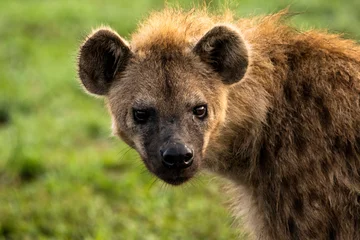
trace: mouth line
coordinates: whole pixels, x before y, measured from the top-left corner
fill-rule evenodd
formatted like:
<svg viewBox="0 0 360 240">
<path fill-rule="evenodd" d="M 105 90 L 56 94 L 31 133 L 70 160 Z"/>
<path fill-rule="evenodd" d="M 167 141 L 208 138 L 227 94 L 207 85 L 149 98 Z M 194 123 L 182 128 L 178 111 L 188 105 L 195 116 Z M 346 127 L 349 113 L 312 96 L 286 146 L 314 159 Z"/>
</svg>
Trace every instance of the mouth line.
<svg viewBox="0 0 360 240">
<path fill-rule="evenodd" d="M 192 178 L 190 177 L 182 177 L 178 176 L 180 177 L 170 178 L 161 178 L 163 181 L 167 183 L 175 186 L 180 185 L 186 182 Z"/>
</svg>

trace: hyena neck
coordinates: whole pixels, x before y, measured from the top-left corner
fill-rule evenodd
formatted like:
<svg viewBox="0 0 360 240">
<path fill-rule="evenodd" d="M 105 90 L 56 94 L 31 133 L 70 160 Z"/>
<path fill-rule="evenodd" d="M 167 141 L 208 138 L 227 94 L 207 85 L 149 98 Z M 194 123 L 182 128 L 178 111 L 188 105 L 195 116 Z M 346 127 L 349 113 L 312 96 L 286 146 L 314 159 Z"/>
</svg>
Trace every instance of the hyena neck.
<svg viewBox="0 0 360 240">
<path fill-rule="evenodd" d="M 260 73 L 256 73 L 252 69 L 264 66 L 265 58 L 258 56 L 252 60 L 245 77 L 237 84 L 230 88 L 228 99 L 228 104 L 226 116 L 226 120 L 216 135 L 211 138 L 209 145 L 211 147 L 207 152 L 206 166 L 210 171 L 215 172 L 241 184 L 251 184 L 250 181 L 256 181 L 254 178 L 255 165 L 261 148 L 261 144 L 264 139 L 263 127 L 266 123 L 268 111 L 271 107 L 270 97 L 272 89 L 267 89 L 263 81 L 273 81 L 272 70 L 268 70 L 264 68 L 264 72 Z"/>
<path fill-rule="evenodd" d="M 259 181 L 257 172 L 259 167 L 258 163 L 262 146 L 267 140 L 266 128 L 269 115 L 273 108 L 275 99 L 282 93 L 282 84 L 286 79 L 289 70 L 287 66 L 287 50 L 283 45 L 278 43 L 286 40 L 282 39 L 272 42 L 269 38 L 267 31 L 258 31 L 260 36 L 254 37 L 252 31 L 244 31 L 244 40 L 246 41 L 249 52 L 249 64 L 245 76 L 239 83 L 232 85 L 229 91 L 227 108 L 225 121 L 222 127 L 209 143 L 211 147 L 208 151 L 207 158 L 208 168 L 240 184 L 252 186 Z M 257 26 L 257 28 L 261 28 L 263 26 Z"/>
<path fill-rule="evenodd" d="M 267 135 L 266 128 L 269 115 L 273 107 L 274 96 L 278 95 L 281 90 L 281 82 L 285 77 L 286 73 L 281 73 L 272 62 L 272 56 L 268 54 L 257 54 L 253 52 L 250 63 L 245 76 L 240 82 L 232 87 L 229 92 L 226 120 L 217 134 L 211 138 L 205 161 L 207 169 L 231 181 L 231 185 L 226 189 L 233 197 L 230 202 L 234 217 L 239 218 L 246 228 L 259 239 L 268 239 L 269 234 L 271 227 L 267 221 L 261 204 L 262 196 L 258 189 L 262 182 L 259 165 L 262 146 L 268 140 Z"/>
</svg>

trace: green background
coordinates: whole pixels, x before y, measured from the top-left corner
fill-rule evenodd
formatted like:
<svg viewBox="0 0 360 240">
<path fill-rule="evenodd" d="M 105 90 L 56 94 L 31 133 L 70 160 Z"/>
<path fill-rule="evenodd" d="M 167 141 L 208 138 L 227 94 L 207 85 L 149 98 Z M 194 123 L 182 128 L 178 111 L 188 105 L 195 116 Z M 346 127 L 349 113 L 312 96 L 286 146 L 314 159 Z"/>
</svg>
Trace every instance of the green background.
<svg viewBox="0 0 360 240">
<path fill-rule="evenodd" d="M 228 200 L 222 193 L 217 180 L 212 176 L 202 176 L 184 186 L 173 188 L 158 181 L 147 172 L 136 153 L 118 140 L 110 136 L 110 119 L 103 105 L 103 100 L 90 97 L 83 92 L 76 78 L 76 61 L 77 49 L 82 40 L 92 28 L 102 24 L 110 26 L 127 38 L 138 23 L 154 10 L 164 8 L 163 0 L 127 0 L 110 1 L 104 0 L 75 1 L 17 0 L 0 0 L 0 239 L 198 239 L 232 239 L 239 234 L 245 239 L 244 234 L 232 227 L 233 221 L 222 203 Z M 241 17 L 274 12 L 291 5 L 291 11 L 303 13 L 293 18 L 292 23 L 302 29 L 317 28 L 328 28 L 332 32 L 344 33 L 347 38 L 360 39 L 360 0 L 318 0 L 279 1 L 272 0 L 245 0 L 232 2 L 227 5 Z M 207 4 L 215 11 L 223 6 L 223 1 L 213 1 Z M 188 8 L 193 5 L 188 1 L 181 1 L 180 5 Z"/>
</svg>

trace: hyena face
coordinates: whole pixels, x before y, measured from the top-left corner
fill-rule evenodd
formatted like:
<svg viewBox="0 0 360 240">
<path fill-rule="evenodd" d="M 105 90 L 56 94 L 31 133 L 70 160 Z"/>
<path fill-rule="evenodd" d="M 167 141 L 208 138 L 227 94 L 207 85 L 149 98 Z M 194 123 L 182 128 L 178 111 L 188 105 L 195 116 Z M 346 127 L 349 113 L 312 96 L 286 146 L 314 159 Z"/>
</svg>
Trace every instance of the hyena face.
<svg viewBox="0 0 360 240">
<path fill-rule="evenodd" d="M 130 61 L 125 73 L 110 89 L 108 101 L 113 118 L 114 131 L 138 151 L 149 170 L 168 183 L 177 184 L 183 182 L 194 175 L 201 162 L 209 137 L 209 133 L 218 125 L 224 115 L 226 101 L 224 87 L 220 80 L 208 78 L 202 66 L 192 55 L 176 52 L 172 52 L 165 55 L 161 53 L 140 58 L 135 57 Z"/>
<path fill-rule="evenodd" d="M 175 185 L 181 184 L 191 178 L 197 171 L 202 164 L 210 137 L 218 130 L 224 120 L 227 102 L 227 89 L 229 85 L 238 81 L 243 77 L 248 63 L 246 47 L 237 32 L 226 26 L 217 26 L 204 35 L 196 44 L 185 47 L 173 46 L 164 47 L 155 43 L 148 49 L 131 49 L 122 38 L 110 29 L 100 29 L 90 36 L 81 47 L 79 61 L 79 76 L 86 89 L 92 93 L 106 96 L 110 112 L 113 118 L 113 132 L 121 138 L 129 145 L 137 150 L 149 170 L 167 183 Z"/>
</svg>

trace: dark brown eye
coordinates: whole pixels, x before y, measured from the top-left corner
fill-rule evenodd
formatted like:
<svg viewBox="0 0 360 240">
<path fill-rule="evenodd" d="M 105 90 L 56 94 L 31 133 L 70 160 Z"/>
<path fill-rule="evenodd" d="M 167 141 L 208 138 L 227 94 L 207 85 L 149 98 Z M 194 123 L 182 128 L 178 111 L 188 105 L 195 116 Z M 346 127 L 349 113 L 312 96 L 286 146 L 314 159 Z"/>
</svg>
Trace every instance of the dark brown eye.
<svg viewBox="0 0 360 240">
<path fill-rule="evenodd" d="M 207 106 L 205 105 L 199 105 L 201 106 L 197 106 L 193 108 L 193 113 L 196 117 L 200 119 L 204 119 L 207 115 Z"/>
<path fill-rule="evenodd" d="M 142 124 L 146 123 L 150 116 L 150 111 L 148 110 L 140 110 L 134 109 L 133 112 L 133 117 L 136 123 Z"/>
</svg>

